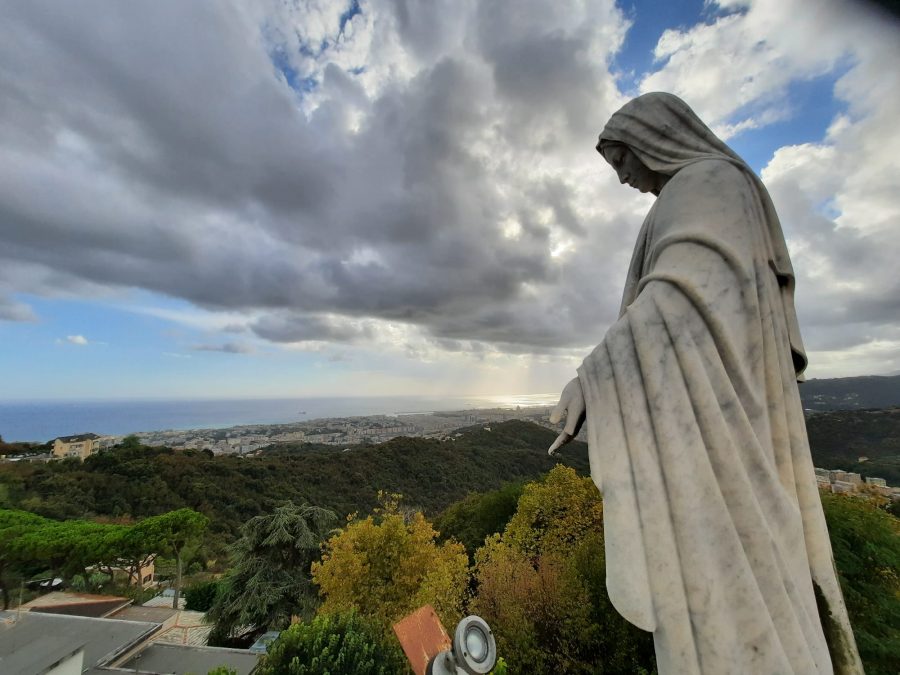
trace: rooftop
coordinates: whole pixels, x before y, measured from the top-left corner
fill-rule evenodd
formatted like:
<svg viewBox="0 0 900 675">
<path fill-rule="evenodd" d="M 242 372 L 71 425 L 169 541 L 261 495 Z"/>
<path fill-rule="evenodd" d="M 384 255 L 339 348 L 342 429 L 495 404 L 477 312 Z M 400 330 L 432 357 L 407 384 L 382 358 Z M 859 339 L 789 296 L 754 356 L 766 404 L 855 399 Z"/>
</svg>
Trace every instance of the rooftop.
<svg viewBox="0 0 900 675">
<path fill-rule="evenodd" d="M 81 434 L 69 436 L 59 437 L 55 440 L 59 440 L 65 443 L 69 443 L 88 440 L 93 440 L 101 438 L 99 435 L 92 433 L 84 433 L 86 434 Z"/>
<path fill-rule="evenodd" d="M 128 598 L 93 594 L 54 591 L 38 597 L 31 601 L 22 605 L 20 609 L 37 612 L 99 618 L 107 616 L 130 605 L 132 601 Z"/>
<path fill-rule="evenodd" d="M 205 622 L 203 612 L 184 610 L 179 610 L 173 619 L 167 621 L 162 631 L 153 637 L 154 642 L 166 643 L 180 645 L 205 646 L 213 625 Z"/>
<path fill-rule="evenodd" d="M 134 656 L 117 666 L 121 669 L 155 673 L 168 673 L 179 675 L 206 673 L 219 666 L 226 665 L 236 671 L 237 675 L 248 675 L 258 663 L 259 656 L 243 650 L 209 647 L 191 647 L 171 644 L 153 643 Z"/>
<path fill-rule="evenodd" d="M 6 675 L 30 675 L 40 671 L 40 665 L 52 650 L 57 660 L 76 650 L 80 644 L 84 646 L 84 667 L 88 669 L 106 664 L 146 639 L 160 628 L 159 624 L 41 613 L 32 611 L 27 612 L 1 611 L 0 616 L 0 671 Z"/>
<path fill-rule="evenodd" d="M 162 624 L 175 624 L 174 619 L 179 612 L 170 607 L 140 606 L 130 605 L 119 610 L 110 615 L 109 618 L 122 620 L 150 622 Z"/>
<path fill-rule="evenodd" d="M 66 659 L 78 653 L 83 648 L 83 643 L 79 638 L 47 636 L 42 636 L 29 645 L 30 649 L 17 649 L 13 647 L 13 652 L 5 656 L 0 653 L 0 667 L 5 675 L 41 675 L 49 671 Z"/>
</svg>

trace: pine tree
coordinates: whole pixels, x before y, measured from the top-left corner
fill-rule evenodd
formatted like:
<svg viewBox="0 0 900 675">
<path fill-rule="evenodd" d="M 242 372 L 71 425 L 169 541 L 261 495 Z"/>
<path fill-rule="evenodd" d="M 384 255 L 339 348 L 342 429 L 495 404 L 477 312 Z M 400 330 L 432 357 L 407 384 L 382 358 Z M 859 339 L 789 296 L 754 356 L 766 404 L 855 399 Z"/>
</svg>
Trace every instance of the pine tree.
<svg viewBox="0 0 900 675">
<path fill-rule="evenodd" d="M 337 522 L 337 517 L 332 511 L 304 504 L 300 506 L 288 501 L 268 515 L 254 517 L 244 524 L 241 537 L 231 548 L 231 568 L 223 581 L 215 602 L 207 616 L 216 623 L 210 642 L 221 642 L 239 631 L 263 628 L 285 628 L 293 615 L 310 615 L 316 604 L 316 596 L 309 577 L 311 564 L 318 556 L 322 542 Z"/>
</svg>

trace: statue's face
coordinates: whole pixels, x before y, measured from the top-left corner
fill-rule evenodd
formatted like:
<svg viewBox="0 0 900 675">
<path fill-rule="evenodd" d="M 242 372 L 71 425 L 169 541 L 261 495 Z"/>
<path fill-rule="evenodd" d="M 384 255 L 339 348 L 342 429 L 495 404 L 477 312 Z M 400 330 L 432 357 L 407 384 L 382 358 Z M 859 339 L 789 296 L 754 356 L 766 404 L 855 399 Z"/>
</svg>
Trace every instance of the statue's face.
<svg viewBox="0 0 900 675">
<path fill-rule="evenodd" d="M 643 193 L 650 192 L 658 194 L 662 186 L 661 180 L 662 176 L 646 167 L 632 150 L 626 145 L 619 143 L 610 143 L 604 145 L 602 152 L 603 156 L 616 172 L 622 184 L 627 184 Z"/>
</svg>

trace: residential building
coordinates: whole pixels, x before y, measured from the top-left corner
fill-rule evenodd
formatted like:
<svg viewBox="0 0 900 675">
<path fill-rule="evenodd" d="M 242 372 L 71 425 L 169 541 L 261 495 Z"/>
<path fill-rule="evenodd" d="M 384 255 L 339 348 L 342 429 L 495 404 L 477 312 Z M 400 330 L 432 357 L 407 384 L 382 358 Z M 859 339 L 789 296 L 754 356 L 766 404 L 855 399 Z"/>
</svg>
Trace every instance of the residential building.
<svg viewBox="0 0 900 675">
<path fill-rule="evenodd" d="M 53 456 L 60 459 L 65 458 L 77 458 L 83 460 L 100 449 L 101 445 L 100 441 L 101 437 L 96 434 L 90 433 L 77 435 L 61 437 L 54 440 L 53 449 Z"/>
</svg>

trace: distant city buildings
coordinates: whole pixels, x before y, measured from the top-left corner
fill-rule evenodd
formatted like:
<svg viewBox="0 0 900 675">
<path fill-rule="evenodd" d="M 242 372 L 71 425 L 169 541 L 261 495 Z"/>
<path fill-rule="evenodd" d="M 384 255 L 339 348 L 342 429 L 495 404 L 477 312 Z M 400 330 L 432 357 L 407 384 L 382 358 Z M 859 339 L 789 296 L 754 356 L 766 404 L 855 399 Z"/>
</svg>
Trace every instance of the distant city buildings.
<svg viewBox="0 0 900 675">
<path fill-rule="evenodd" d="M 211 429 L 173 430 L 137 432 L 133 434 L 143 446 L 166 447 L 178 450 L 198 450 L 220 455 L 248 456 L 273 445 L 310 443 L 345 447 L 354 445 L 382 443 L 398 437 L 418 437 L 452 441 L 458 429 L 478 426 L 488 430 L 491 424 L 516 419 L 528 421 L 553 430 L 559 429 L 548 421 L 552 408 L 543 406 L 509 408 L 497 408 L 439 412 L 315 419 L 285 424 L 260 424 Z M 123 436 L 101 436 L 92 432 L 56 438 L 49 453 L 37 450 L 8 456 L 0 455 L 0 461 L 46 461 L 70 458 L 83 459 L 123 442 Z"/>
<path fill-rule="evenodd" d="M 396 416 L 379 415 L 375 416 L 319 419 L 280 425 L 248 425 L 219 429 L 208 429 L 143 432 L 136 434 L 143 445 L 162 446 L 178 449 L 207 450 L 216 455 L 247 456 L 272 445 L 305 443 L 342 446 L 385 442 L 397 437 L 419 437 L 449 440 L 457 429 L 469 426 L 480 426 L 512 419 L 522 419 L 555 429 L 549 422 L 550 407 L 530 407 L 515 409 L 486 409 L 444 412 L 400 414 Z"/>
</svg>

